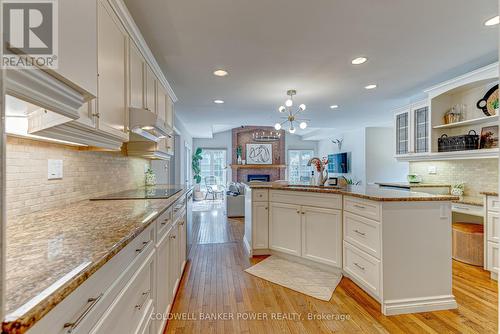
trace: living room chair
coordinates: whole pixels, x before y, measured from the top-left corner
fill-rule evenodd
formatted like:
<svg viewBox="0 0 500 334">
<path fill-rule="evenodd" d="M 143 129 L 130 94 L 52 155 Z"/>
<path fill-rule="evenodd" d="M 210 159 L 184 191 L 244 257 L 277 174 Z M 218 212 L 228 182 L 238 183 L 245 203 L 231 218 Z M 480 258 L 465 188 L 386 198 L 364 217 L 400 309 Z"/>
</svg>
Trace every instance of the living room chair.
<svg viewBox="0 0 500 334">
<path fill-rule="evenodd" d="M 207 199 L 209 195 L 211 195 L 213 200 L 217 199 L 218 195 L 219 194 L 224 195 L 225 187 L 221 185 L 218 184 L 218 180 L 217 177 L 213 176 L 206 176 L 204 180 L 207 191 L 205 196 L 205 200 Z"/>
</svg>

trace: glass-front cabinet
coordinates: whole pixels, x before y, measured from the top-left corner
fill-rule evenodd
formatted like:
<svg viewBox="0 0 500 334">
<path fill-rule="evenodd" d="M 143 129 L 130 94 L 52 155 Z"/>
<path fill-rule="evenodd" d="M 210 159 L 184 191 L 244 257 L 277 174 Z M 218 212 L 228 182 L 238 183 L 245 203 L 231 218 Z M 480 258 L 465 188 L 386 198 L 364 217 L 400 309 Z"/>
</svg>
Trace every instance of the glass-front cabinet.
<svg viewBox="0 0 500 334">
<path fill-rule="evenodd" d="M 429 152 L 430 129 L 429 116 L 429 108 L 426 100 L 418 103 L 411 104 L 394 112 L 395 143 L 395 156 L 397 157 L 408 156 L 414 154 L 421 154 Z"/>
</svg>

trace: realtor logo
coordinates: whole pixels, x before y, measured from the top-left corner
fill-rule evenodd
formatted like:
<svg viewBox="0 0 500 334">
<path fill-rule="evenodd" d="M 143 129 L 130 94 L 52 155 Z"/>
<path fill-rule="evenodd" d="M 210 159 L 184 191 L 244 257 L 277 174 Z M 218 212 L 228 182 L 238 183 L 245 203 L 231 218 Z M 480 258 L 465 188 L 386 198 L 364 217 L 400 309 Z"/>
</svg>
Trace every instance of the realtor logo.
<svg viewBox="0 0 500 334">
<path fill-rule="evenodd" d="M 7 68 L 57 68 L 58 24 L 57 0 L 2 0 L 2 67 Z"/>
</svg>

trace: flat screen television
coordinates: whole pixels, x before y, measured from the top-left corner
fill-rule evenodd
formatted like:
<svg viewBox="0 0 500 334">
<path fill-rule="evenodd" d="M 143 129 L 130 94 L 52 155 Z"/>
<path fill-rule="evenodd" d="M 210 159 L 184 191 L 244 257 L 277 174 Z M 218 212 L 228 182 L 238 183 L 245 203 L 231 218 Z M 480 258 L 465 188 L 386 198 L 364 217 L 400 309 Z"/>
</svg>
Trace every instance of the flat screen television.
<svg viewBox="0 0 500 334">
<path fill-rule="evenodd" d="M 346 152 L 345 153 L 329 154 L 328 157 L 328 168 L 327 168 L 329 173 L 344 174 L 348 173 L 349 171 L 349 160 L 348 153 Z"/>
</svg>

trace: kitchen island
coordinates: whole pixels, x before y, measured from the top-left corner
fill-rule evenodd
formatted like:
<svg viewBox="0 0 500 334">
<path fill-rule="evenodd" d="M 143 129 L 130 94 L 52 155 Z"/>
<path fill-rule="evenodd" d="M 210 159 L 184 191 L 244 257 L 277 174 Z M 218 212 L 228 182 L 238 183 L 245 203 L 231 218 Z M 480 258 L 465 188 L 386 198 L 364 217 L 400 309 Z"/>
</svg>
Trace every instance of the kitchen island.
<svg viewBox="0 0 500 334">
<path fill-rule="evenodd" d="M 285 257 L 293 261 L 306 262 L 327 269 L 340 270 L 380 303 L 383 314 L 390 315 L 457 308 L 457 304 L 452 293 L 451 222 L 451 204 L 457 197 L 446 195 L 439 195 L 380 188 L 376 186 L 350 186 L 346 188 L 332 187 L 298 186 L 273 187 L 269 184 L 247 186 L 245 197 L 245 229 L 244 244 L 250 256 L 271 254 Z"/>
<path fill-rule="evenodd" d="M 160 312 L 167 312 L 176 290 L 186 262 L 186 204 L 190 189 L 181 186 L 180 190 L 168 198 L 94 201 L 84 200 L 62 208 L 26 215 L 7 222 L 7 245 L 5 318 L 2 325 L 3 333 L 64 333 L 68 332 L 89 333 L 120 333 L 121 329 L 154 326 L 164 326 L 164 322 L 152 322 L 149 317 L 155 308 Z M 162 190 L 178 186 L 164 185 L 153 189 Z M 163 282 L 164 291 L 154 284 L 159 281 Z"/>
</svg>

